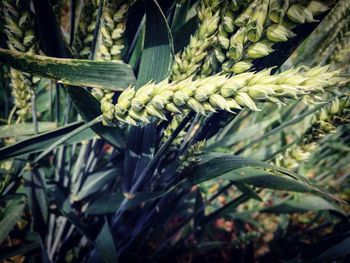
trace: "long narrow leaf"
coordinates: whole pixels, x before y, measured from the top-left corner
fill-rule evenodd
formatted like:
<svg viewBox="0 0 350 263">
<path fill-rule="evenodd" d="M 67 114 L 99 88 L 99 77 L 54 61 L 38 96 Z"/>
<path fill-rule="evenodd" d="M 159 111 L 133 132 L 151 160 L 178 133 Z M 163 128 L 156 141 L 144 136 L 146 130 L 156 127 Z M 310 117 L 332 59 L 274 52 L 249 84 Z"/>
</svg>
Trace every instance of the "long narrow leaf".
<svg viewBox="0 0 350 263">
<path fill-rule="evenodd" d="M 270 189 L 290 191 L 301 192 L 312 192 L 313 188 L 309 187 L 308 185 L 301 182 L 292 178 L 284 176 L 276 175 L 259 170 L 257 169 L 248 168 L 244 169 L 238 169 L 227 173 L 219 177 L 224 178 L 231 181 L 239 183 L 243 183 L 256 186 L 257 187 L 270 188 Z"/>
<path fill-rule="evenodd" d="M 163 13 L 158 4 L 155 0 L 145 0 L 146 14 L 146 33 L 144 47 L 144 51 L 142 55 L 140 67 L 138 76 L 137 85 L 139 87 L 151 80 L 158 82 L 161 81 L 169 75 L 172 67 L 173 57 L 173 45 L 171 33 L 169 26 Z"/>
<path fill-rule="evenodd" d="M 71 59 L 66 59 L 42 56 L 34 55 L 29 55 L 25 53 L 10 50 L 0 49 L 0 62 L 19 70 L 39 76 L 61 81 L 66 84 L 80 86 L 89 86 L 103 89 L 118 90 L 126 89 L 129 85 L 135 83 L 135 78 L 132 70 L 129 65 L 119 62 L 114 61 L 112 62 Z"/>
<path fill-rule="evenodd" d="M 4 125 L 0 126 L 0 138 L 12 137 L 23 136 L 34 135 L 33 123 L 20 123 L 18 124 Z M 56 128 L 56 123 L 52 122 L 38 122 L 39 133 L 42 133 L 53 129 Z"/>
<path fill-rule="evenodd" d="M 84 124 L 83 122 L 77 122 L 79 123 L 74 123 L 52 131 L 41 134 L 19 142 L 14 144 L 0 149 L 0 160 L 8 159 L 9 158 L 31 153 L 38 152 L 42 151 L 46 149 L 56 141 L 63 137 Z M 89 129 L 84 132 L 78 135 L 73 137 L 66 141 L 66 145 L 67 145 L 93 138 L 96 134 L 91 130 Z"/>
<path fill-rule="evenodd" d="M 86 213 L 91 214 L 98 214 L 111 213 L 116 212 L 119 208 L 125 196 L 121 193 L 111 193 L 113 194 L 104 195 L 100 197 L 87 208 Z M 126 208 L 130 208 L 141 204 L 148 201 L 156 199 L 166 194 L 168 192 L 138 192 L 131 198 L 127 204 Z"/>
<path fill-rule="evenodd" d="M 234 155 L 218 153 L 209 153 L 202 156 L 200 161 L 197 166 L 197 167 L 187 178 L 188 183 L 194 185 L 217 177 L 227 172 L 241 168 L 251 167 L 252 168 L 256 168 L 269 169 L 283 173 L 299 180 L 307 182 L 308 180 L 305 178 L 301 177 L 293 172 L 283 168 L 278 167 L 262 162 L 247 158 Z"/>
<path fill-rule="evenodd" d="M 20 218 L 21 217 L 25 207 L 25 205 L 23 196 L 19 196 L 19 197 L 9 201 L 5 210 L 3 213 L 3 217 L 1 221 L 0 222 L 0 243 L 1 243 L 13 228 Z"/>
</svg>

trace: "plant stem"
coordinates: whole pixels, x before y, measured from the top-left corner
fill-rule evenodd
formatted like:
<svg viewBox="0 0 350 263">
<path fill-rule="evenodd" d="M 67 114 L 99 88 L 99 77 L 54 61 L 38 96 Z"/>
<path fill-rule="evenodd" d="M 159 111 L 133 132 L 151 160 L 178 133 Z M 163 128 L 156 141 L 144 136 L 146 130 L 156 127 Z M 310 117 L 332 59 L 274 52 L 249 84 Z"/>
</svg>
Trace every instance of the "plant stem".
<svg viewBox="0 0 350 263">
<path fill-rule="evenodd" d="M 133 195 L 138 189 L 143 180 L 151 169 L 157 162 L 158 160 L 164 153 L 171 143 L 177 136 L 180 132 L 192 118 L 194 114 L 192 111 L 189 115 L 188 114 L 175 130 L 168 139 L 161 147 L 155 155 L 154 157 L 148 164 L 140 175 L 135 183 L 132 187 L 129 193 L 131 195 Z M 125 197 L 120 206 L 118 210 L 115 214 L 112 220 L 111 226 L 112 232 L 114 228 L 115 228 L 120 217 L 124 211 L 129 200 L 129 198 Z"/>
<path fill-rule="evenodd" d="M 34 129 L 34 133 L 35 135 L 38 134 L 39 131 L 38 130 L 37 113 L 36 108 L 36 97 L 34 89 L 31 86 L 31 91 L 32 95 L 31 96 L 32 112 L 33 123 Z"/>
</svg>

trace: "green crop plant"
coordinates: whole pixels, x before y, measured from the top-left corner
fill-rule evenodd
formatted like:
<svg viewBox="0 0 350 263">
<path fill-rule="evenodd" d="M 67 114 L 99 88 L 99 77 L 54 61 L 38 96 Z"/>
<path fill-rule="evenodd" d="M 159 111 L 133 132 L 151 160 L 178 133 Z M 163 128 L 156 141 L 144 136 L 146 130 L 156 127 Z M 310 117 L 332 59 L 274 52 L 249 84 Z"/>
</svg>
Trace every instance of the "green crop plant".
<svg viewBox="0 0 350 263">
<path fill-rule="evenodd" d="M 176 1 L 136 0 L 5 0 L 0 3 L 0 98 L 1 104 L 0 129 L 0 260 L 7 262 L 138 262 L 219 262 L 329 261 L 346 262 L 350 254 L 345 248 L 349 241 L 349 208 L 348 157 L 349 147 L 349 64 L 346 56 L 348 39 L 348 1 L 244 0 L 180 0 Z M 319 235 L 313 241 L 299 238 L 314 232 Z M 284 252 L 291 248 L 296 244 L 293 254 Z"/>
</svg>

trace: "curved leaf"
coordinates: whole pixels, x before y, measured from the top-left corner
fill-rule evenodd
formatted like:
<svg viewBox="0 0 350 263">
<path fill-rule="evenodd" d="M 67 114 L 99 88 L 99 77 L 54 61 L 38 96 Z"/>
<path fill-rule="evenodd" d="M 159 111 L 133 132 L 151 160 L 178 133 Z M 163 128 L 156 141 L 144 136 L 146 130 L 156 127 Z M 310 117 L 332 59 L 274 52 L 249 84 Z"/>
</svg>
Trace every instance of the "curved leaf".
<svg viewBox="0 0 350 263">
<path fill-rule="evenodd" d="M 238 169 L 234 171 L 226 173 L 220 177 L 231 181 L 253 185 L 257 187 L 268 188 L 278 190 L 290 191 L 299 192 L 311 192 L 314 190 L 307 185 L 299 181 L 294 179 L 288 178 L 286 176 L 276 175 L 259 170 L 250 168 L 242 169 Z"/>
<path fill-rule="evenodd" d="M 305 195 L 296 200 L 289 200 L 276 205 L 261 209 L 260 211 L 262 212 L 273 213 L 299 213 L 311 211 L 328 210 L 334 211 L 343 214 L 343 211 L 329 202 L 322 198 L 318 196 L 310 195 Z"/>
<path fill-rule="evenodd" d="M 252 168 L 257 168 L 270 169 L 287 175 L 299 180 L 307 182 L 309 181 L 305 178 L 301 177 L 295 173 L 286 169 L 278 167 L 259 161 L 239 156 L 227 154 L 213 152 L 213 153 L 204 154 L 201 159 L 194 171 L 187 177 L 187 182 L 193 185 L 212 179 L 216 178 L 221 175 L 228 172 L 236 169 L 249 167 Z"/>
<path fill-rule="evenodd" d="M 323 198 L 318 196 L 312 195 L 305 195 L 300 196 L 297 200 L 287 200 L 275 205 L 270 206 L 266 207 L 248 210 L 240 212 L 231 213 L 232 218 L 243 218 L 248 215 L 258 212 L 274 213 L 278 214 L 291 213 L 302 213 L 312 211 L 319 211 L 324 210 L 329 211 L 333 211 L 341 215 L 344 215 L 344 212 L 338 207 L 329 202 Z"/>
</svg>

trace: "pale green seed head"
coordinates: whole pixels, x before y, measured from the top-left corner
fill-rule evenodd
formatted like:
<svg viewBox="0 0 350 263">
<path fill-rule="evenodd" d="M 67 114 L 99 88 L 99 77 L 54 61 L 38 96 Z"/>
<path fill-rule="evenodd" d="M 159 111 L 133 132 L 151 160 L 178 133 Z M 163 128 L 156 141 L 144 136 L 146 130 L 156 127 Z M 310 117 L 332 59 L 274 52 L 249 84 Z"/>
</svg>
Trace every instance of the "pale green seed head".
<svg viewBox="0 0 350 263">
<path fill-rule="evenodd" d="M 143 86 L 136 92 L 135 97 L 136 98 L 140 99 L 144 104 L 148 103 L 152 98 L 154 95 L 155 87 L 154 89 L 155 85 L 153 82 L 150 82 Z"/>
<path fill-rule="evenodd" d="M 240 8 L 241 7 L 237 0 L 233 0 L 231 1 L 230 2 L 230 9 L 235 12 L 236 10 L 237 12 Z"/>
<path fill-rule="evenodd" d="M 333 114 L 337 114 L 339 112 L 340 108 L 340 102 L 338 98 L 336 97 L 331 103 L 329 109 L 329 113 L 335 115 Z"/>
<path fill-rule="evenodd" d="M 326 134 L 331 133 L 336 133 L 336 127 L 331 123 L 325 121 L 321 121 L 319 122 L 321 127 L 321 128 L 325 134 L 323 134 L 317 135 L 322 138 L 323 136 L 324 138 Z"/>
<path fill-rule="evenodd" d="M 240 15 L 236 18 L 234 24 L 240 27 L 241 27 L 245 25 L 248 21 L 261 2 L 256 0 L 253 0 L 244 10 L 244 11 L 240 13 Z"/>
<path fill-rule="evenodd" d="M 236 60 L 237 60 L 241 59 L 243 52 L 243 44 L 239 42 L 231 44 L 231 45 L 228 52 L 228 56 L 233 59 Z"/>
<path fill-rule="evenodd" d="M 17 38 L 21 38 L 23 37 L 23 33 L 21 29 L 18 26 L 13 20 L 9 20 L 5 26 L 6 29 L 10 35 L 12 35 Z"/>
<path fill-rule="evenodd" d="M 202 105 L 206 113 L 207 112 L 216 112 L 216 111 L 212 106 L 211 104 L 207 102 L 203 102 Z"/>
<path fill-rule="evenodd" d="M 221 63 L 223 63 L 224 62 L 226 57 L 225 56 L 225 55 L 220 48 L 216 47 L 214 49 L 214 53 L 217 60 Z"/>
<path fill-rule="evenodd" d="M 29 47 L 33 45 L 34 43 L 35 35 L 34 30 L 30 29 L 29 29 L 25 31 L 25 37 L 23 39 L 23 44 L 25 47 Z"/>
<path fill-rule="evenodd" d="M 162 97 L 167 101 L 170 101 L 172 98 L 174 94 L 175 93 L 169 90 L 164 90 L 166 91 L 163 91 L 158 95 Z"/>
<path fill-rule="evenodd" d="M 271 75 L 271 70 L 275 67 L 272 67 L 265 69 L 255 73 L 249 80 L 247 85 L 250 86 L 258 84 L 276 84 L 276 79 L 277 79 L 275 75 Z M 246 72 L 245 74 L 247 74 Z"/>
<path fill-rule="evenodd" d="M 201 88 L 197 89 L 194 97 L 197 101 L 202 102 L 207 101 L 211 93 L 210 91 L 204 88 L 199 87 Z"/>
<path fill-rule="evenodd" d="M 252 99 L 247 93 L 243 92 L 237 92 L 237 93 L 234 99 L 239 105 L 248 107 L 250 109 L 254 111 L 260 111 L 260 109 L 258 109 L 256 105 Z"/>
<path fill-rule="evenodd" d="M 107 121 L 112 121 L 115 115 L 114 109 L 114 105 L 110 102 L 103 99 L 102 98 L 101 105 L 101 109 L 103 113 L 103 118 Z"/>
<path fill-rule="evenodd" d="M 309 77 L 313 77 L 317 78 L 318 77 L 323 75 L 321 74 L 327 73 L 327 72 L 329 69 L 329 65 L 325 66 L 322 66 L 324 67 L 318 66 L 314 67 L 310 69 L 311 68 L 307 68 L 307 70 L 304 75 L 304 76 Z"/>
<path fill-rule="evenodd" d="M 230 42 L 229 38 L 228 37 L 226 32 L 222 30 L 221 33 L 219 33 L 217 37 L 217 41 L 220 47 L 226 50 L 227 49 L 229 48 Z"/>
<path fill-rule="evenodd" d="M 227 102 L 231 110 L 232 109 L 242 109 L 242 107 L 232 98 L 226 98 L 226 102 Z"/>
<path fill-rule="evenodd" d="M 117 28 L 113 30 L 111 34 L 111 38 L 114 40 L 118 40 L 118 39 L 122 38 L 123 34 L 125 31 L 125 29 L 123 28 Z"/>
<path fill-rule="evenodd" d="M 115 115 L 120 117 L 124 117 L 124 115 L 126 112 L 128 110 L 122 107 L 118 104 L 116 104 L 114 109 L 115 111 Z"/>
<path fill-rule="evenodd" d="M 271 47 L 274 43 L 268 40 L 262 40 L 249 46 L 247 52 L 250 58 L 260 58 L 268 55 L 274 51 Z"/>
<path fill-rule="evenodd" d="M 225 13 L 222 19 L 223 20 L 222 23 L 223 27 L 226 32 L 231 33 L 233 32 L 235 27 L 234 20 L 235 19 L 234 14 L 231 10 L 228 9 Z"/>
<path fill-rule="evenodd" d="M 128 111 L 128 116 L 135 120 L 135 121 L 139 121 L 147 123 L 151 123 L 150 122 L 147 117 L 148 116 L 145 109 L 141 110 L 142 111 L 137 111 L 132 108 Z"/>
<path fill-rule="evenodd" d="M 151 103 L 156 109 L 160 110 L 163 109 L 168 102 L 165 98 L 159 95 L 155 95 L 151 101 Z"/>
<path fill-rule="evenodd" d="M 292 86 L 298 86 L 303 84 L 308 78 L 300 74 L 297 74 L 297 71 L 293 69 L 292 69 L 278 75 L 278 79 L 276 84 L 284 84 Z"/>
<path fill-rule="evenodd" d="M 247 38 L 252 42 L 256 42 L 261 38 L 263 31 L 263 29 L 267 15 L 268 7 L 269 0 L 263 0 L 254 12 L 247 25 Z"/>
<path fill-rule="evenodd" d="M 287 85 L 281 84 L 279 85 L 269 85 L 269 87 L 273 89 L 277 93 L 276 95 L 280 96 L 291 97 L 295 99 L 297 99 L 297 95 L 303 94 L 303 93 L 299 87 L 299 89 L 294 86 Z"/>
<path fill-rule="evenodd" d="M 250 86 L 247 88 L 249 96 L 253 98 L 266 97 L 270 95 L 275 93 L 273 89 L 271 87 L 264 85 L 253 85 L 255 86 Z"/>
<path fill-rule="evenodd" d="M 250 69 L 253 65 L 249 60 L 244 60 L 242 61 L 241 61 L 233 65 L 235 66 L 232 67 L 232 71 L 237 74 L 242 73 Z"/>
<path fill-rule="evenodd" d="M 256 42 L 261 38 L 263 30 L 263 26 L 259 24 L 258 24 L 254 21 L 247 25 L 247 30 L 246 35 L 248 40 L 252 42 Z"/>
<path fill-rule="evenodd" d="M 223 84 L 223 85 L 220 90 L 220 94 L 224 97 L 229 97 L 236 93 L 236 91 L 243 87 L 238 83 L 231 82 L 231 84 L 228 80 L 227 83 Z"/>
<path fill-rule="evenodd" d="M 270 0 L 269 7 L 269 12 L 268 14 L 270 19 L 274 22 L 278 24 L 282 22 L 287 10 L 289 6 L 289 0 Z"/>
<path fill-rule="evenodd" d="M 210 11 L 206 9 L 206 7 L 204 3 L 200 3 L 202 4 L 199 6 L 197 6 L 196 10 L 197 16 L 199 19 L 199 20 L 203 21 L 206 17 L 211 16 L 211 12 Z"/>
<path fill-rule="evenodd" d="M 222 96 L 218 94 L 212 94 L 209 99 L 210 104 L 215 108 L 220 108 L 218 109 L 225 110 L 231 112 L 230 107 L 225 98 Z"/>
<path fill-rule="evenodd" d="M 300 5 L 302 4 L 294 4 L 288 9 L 287 14 L 288 18 L 292 21 L 296 23 L 302 24 L 305 23 L 306 19 L 304 12 L 304 9 L 307 7 Z"/>
<path fill-rule="evenodd" d="M 187 104 L 188 107 L 193 110 L 197 113 L 202 114 L 200 115 L 205 115 L 205 111 L 203 107 L 200 102 L 199 102 L 194 98 L 189 98 L 186 104 Z"/>
<path fill-rule="evenodd" d="M 327 4 L 322 1 L 313 0 L 308 3 L 307 8 L 311 12 L 313 16 L 318 15 L 325 12 L 325 11 L 329 10 L 329 8 Z"/>
<path fill-rule="evenodd" d="M 31 15 L 29 11 L 26 11 L 22 13 L 20 18 L 18 22 L 18 24 L 19 28 L 24 29 L 28 28 L 28 27 L 33 25 L 33 18 L 32 20 Z"/>
<path fill-rule="evenodd" d="M 273 9 L 275 10 L 270 10 L 269 13 L 269 17 L 273 22 L 278 23 L 282 22 L 283 20 L 284 15 L 285 17 L 285 12 L 284 14 L 283 10 L 277 9 Z"/>
<path fill-rule="evenodd" d="M 291 153 L 291 157 L 295 159 L 296 161 L 301 162 L 306 162 L 309 158 L 311 155 L 311 153 L 303 151 L 300 147 L 296 147 L 296 149 L 295 147 Z"/>
<path fill-rule="evenodd" d="M 183 87 L 179 90 L 188 96 L 189 97 L 193 96 L 195 94 L 195 90 L 196 90 L 194 86 L 190 85 Z"/>
<path fill-rule="evenodd" d="M 93 33 L 96 27 L 96 22 L 94 21 L 87 27 L 87 31 L 90 33 Z"/>
<path fill-rule="evenodd" d="M 89 45 L 93 40 L 93 35 L 88 35 L 84 40 L 83 42 L 85 45 Z M 106 49 L 106 48 L 104 45 L 103 47 Z"/>
<path fill-rule="evenodd" d="M 135 93 L 135 91 L 134 87 L 129 87 L 121 93 L 118 99 L 118 103 L 122 109 L 127 109 L 131 106 L 131 102 L 134 97 Z"/>
<path fill-rule="evenodd" d="M 125 47 L 122 45 L 113 45 L 110 50 L 111 55 L 116 56 L 120 55 L 122 51 L 122 49 Z"/>
<path fill-rule="evenodd" d="M 248 83 L 256 74 L 255 74 L 252 72 L 247 72 L 243 73 L 235 75 L 228 79 L 227 80 L 224 84 L 228 83 L 229 84 L 233 85 L 237 85 L 241 87 L 242 87 Z"/>
<path fill-rule="evenodd" d="M 145 107 L 145 108 L 148 115 L 154 116 L 159 118 L 163 120 L 167 120 L 165 114 L 160 110 L 155 107 L 153 106 L 155 105 L 149 104 Z"/>
<path fill-rule="evenodd" d="M 304 6 L 300 4 L 294 4 L 288 9 L 287 14 L 288 18 L 292 21 L 296 23 L 302 23 L 300 24 L 307 22 L 311 23 L 312 22 L 317 22 L 317 20 L 314 20 L 313 17 L 312 13 L 309 9 Z"/>
<path fill-rule="evenodd" d="M 129 8 L 128 4 L 126 3 L 122 5 L 121 5 L 116 13 L 114 13 L 113 18 L 114 22 L 120 22 L 125 20 L 125 16 Z"/>
<path fill-rule="evenodd" d="M 142 108 L 146 105 L 145 104 L 141 99 L 137 98 L 133 98 L 131 102 L 131 108 L 137 110 L 135 111 L 139 111 L 143 109 Z"/>
<path fill-rule="evenodd" d="M 199 37 L 200 39 L 204 39 L 207 37 L 211 36 L 218 28 L 218 24 L 220 20 L 219 12 L 216 12 L 210 19 L 209 17 L 205 19 L 199 29 Z"/>
<path fill-rule="evenodd" d="M 281 24 L 273 24 L 266 29 L 266 35 L 269 40 L 276 42 L 284 42 L 288 40 L 288 39 L 297 36 L 293 32 L 286 27 Z"/>
<path fill-rule="evenodd" d="M 104 26 L 108 31 L 112 31 L 115 27 L 115 24 L 112 18 L 105 12 L 104 12 L 102 20 L 102 22 Z"/>
<path fill-rule="evenodd" d="M 167 103 L 165 108 L 167 108 L 165 109 L 171 112 L 179 114 L 183 114 L 183 113 L 174 103 L 170 102 L 168 103 Z"/>
<path fill-rule="evenodd" d="M 137 126 L 137 122 L 132 118 L 130 116 L 122 117 L 116 116 L 116 118 L 117 120 L 128 124 L 133 126 Z"/>
<path fill-rule="evenodd" d="M 189 96 L 187 96 L 184 92 L 180 91 L 176 91 L 174 94 L 173 99 L 174 104 L 177 106 L 181 106 L 185 105 L 189 98 Z"/>
<path fill-rule="evenodd" d="M 246 30 L 245 28 L 241 28 L 230 38 L 230 42 L 229 55 L 232 59 L 239 60 L 242 56 L 243 50 L 243 46 L 245 42 L 246 38 Z"/>
</svg>

